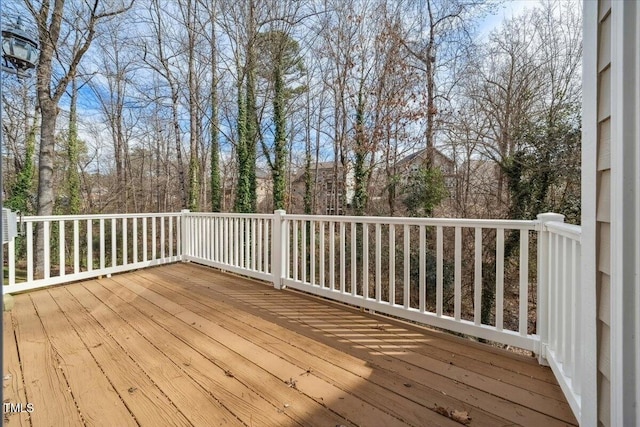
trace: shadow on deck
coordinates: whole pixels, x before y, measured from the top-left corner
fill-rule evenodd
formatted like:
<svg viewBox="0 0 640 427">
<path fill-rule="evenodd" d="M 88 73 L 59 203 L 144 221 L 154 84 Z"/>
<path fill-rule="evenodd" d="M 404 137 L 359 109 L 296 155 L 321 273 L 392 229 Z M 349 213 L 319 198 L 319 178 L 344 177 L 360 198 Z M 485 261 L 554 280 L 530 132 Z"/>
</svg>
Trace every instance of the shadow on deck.
<svg viewBox="0 0 640 427">
<path fill-rule="evenodd" d="M 292 291 L 278 291 L 265 284 L 226 274 L 206 267 L 181 263 L 16 295 L 14 310 L 4 314 L 4 379 L 5 400 L 33 404 L 33 413 L 4 414 L 8 425 L 150 425 L 338 426 L 343 425 L 382 426 L 404 425 L 473 426 L 527 425 L 544 427 L 577 423 L 550 369 L 538 365 L 535 360 L 431 330 L 382 317 Z"/>
</svg>

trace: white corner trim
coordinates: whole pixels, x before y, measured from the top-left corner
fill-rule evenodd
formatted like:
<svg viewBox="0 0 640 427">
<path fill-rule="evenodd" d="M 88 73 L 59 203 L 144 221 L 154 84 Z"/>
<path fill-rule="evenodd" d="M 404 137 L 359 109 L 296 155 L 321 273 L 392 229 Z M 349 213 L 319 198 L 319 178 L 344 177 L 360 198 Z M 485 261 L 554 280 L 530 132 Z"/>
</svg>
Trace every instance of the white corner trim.
<svg viewBox="0 0 640 427">
<path fill-rule="evenodd" d="M 582 288 L 580 304 L 582 309 L 581 316 L 582 320 L 581 341 L 585 347 L 592 350 L 583 351 L 582 369 L 583 376 L 579 422 L 582 426 L 596 426 L 598 409 L 597 382 L 597 334 L 596 321 L 597 317 L 596 294 L 596 241 L 597 151 L 598 124 L 597 114 L 598 97 L 597 74 L 598 44 L 598 2 L 585 1 L 583 8 L 583 90 L 582 113 L 582 148 L 581 205 L 582 213 L 581 217 L 582 235 L 581 274 Z"/>
<path fill-rule="evenodd" d="M 638 276 L 638 266 L 640 211 L 638 207 L 640 186 L 638 178 L 640 141 L 638 135 L 638 119 L 640 111 L 638 52 L 640 48 L 638 40 L 638 3 L 634 1 L 612 1 L 611 98 L 612 126 L 611 131 L 611 351 L 611 426 L 639 425 L 638 391 L 638 361 L 640 357 L 638 339 L 640 333 L 638 295 L 640 284 Z"/>
</svg>

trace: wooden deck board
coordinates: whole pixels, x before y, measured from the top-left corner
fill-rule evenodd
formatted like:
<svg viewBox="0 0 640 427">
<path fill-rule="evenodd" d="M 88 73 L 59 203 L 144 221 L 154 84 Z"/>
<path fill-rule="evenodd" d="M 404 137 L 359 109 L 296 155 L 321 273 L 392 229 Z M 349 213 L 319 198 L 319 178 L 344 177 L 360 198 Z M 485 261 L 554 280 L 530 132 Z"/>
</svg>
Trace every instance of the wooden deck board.
<svg viewBox="0 0 640 427">
<path fill-rule="evenodd" d="M 30 417 L 33 426 L 57 426 L 62 425 L 79 426 L 84 424 L 81 418 L 68 383 L 61 368 L 59 357 L 45 333 L 41 320 L 33 305 L 29 293 L 15 297 L 15 305 L 11 313 L 15 320 L 14 324 L 25 389 L 26 403 L 33 403 L 34 409 Z"/>
<path fill-rule="evenodd" d="M 374 319 L 356 314 L 345 315 L 344 306 L 337 307 L 333 306 L 319 307 L 312 300 L 305 304 L 313 310 L 309 318 L 313 321 L 322 321 L 328 319 L 345 323 L 348 330 L 342 325 L 338 325 L 334 331 L 336 336 L 347 337 L 363 337 L 363 331 L 369 338 L 384 337 L 388 343 L 387 348 L 401 348 L 405 340 L 412 351 L 457 366 L 461 366 L 466 370 L 488 376 L 502 382 L 515 385 L 521 388 L 545 395 L 564 402 L 564 397 L 561 390 L 549 370 L 534 363 L 532 358 L 527 358 L 525 364 L 516 359 L 517 367 L 515 371 L 504 366 L 496 366 L 504 360 L 514 362 L 508 358 L 513 354 L 505 356 L 504 352 L 496 353 L 489 352 L 485 344 L 483 351 L 474 351 L 468 346 L 476 344 L 465 340 L 465 346 L 460 346 L 458 341 L 457 346 L 450 348 L 437 346 L 443 339 L 434 340 L 424 336 L 424 329 L 419 331 L 412 331 L 389 323 L 384 320 Z M 300 310 L 306 305 L 298 303 L 295 308 L 285 308 L 275 302 L 261 301 L 263 307 L 276 304 L 280 315 L 295 311 L 297 319 L 304 320 L 304 313 Z M 201 268 L 184 264 L 183 268 Z M 324 327 L 327 332 L 332 332 L 331 327 Z M 372 326 L 379 334 L 371 331 Z M 194 292 L 202 292 L 201 287 Z M 444 338 L 441 332 L 438 338 Z M 399 340 L 394 342 L 388 342 L 394 339 Z M 386 346 L 381 344 L 381 349 Z M 165 273 L 171 275 L 171 271 Z"/>
<path fill-rule="evenodd" d="M 206 389 L 192 379 L 184 369 L 189 362 L 189 358 L 184 358 L 181 353 L 178 358 L 173 358 L 159 350 L 155 345 L 167 342 L 169 338 L 168 334 L 162 333 L 158 334 L 151 330 L 143 329 L 142 333 L 135 329 L 102 301 L 98 299 L 82 286 L 69 286 L 68 290 L 102 326 L 120 338 L 120 342 L 125 351 L 134 358 L 145 372 L 166 394 L 194 425 L 204 426 L 209 425 L 241 425 L 240 421 L 220 402 Z M 146 318 L 130 319 L 140 325 Z"/>
<path fill-rule="evenodd" d="M 149 315 L 118 299 L 113 298 L 113 294 L 98 283 L 94 283 L 86 289 L 128 321 L 133 328 L 148 336 L 164 335 L 164 339 L 156 344 L 159 350 L 173 359 L 182 360 L 182 368 L 196 381 L 212 393 L 246 424 L 269 425 L 296 425 L 295 421 L 289 417 L 289 413 L 277 410 L 283 408 L 282 403 L 278 406 L 272 405 L 260 395 L 244 384 L 231 368 L 237 366 L 244 366 L 251 362 L 231 353 L 225 364 L 220 363 L 221 348 L 209 345 L 199 349 L 192 344 L 195 331 L 191 328 L 176 328 L 168 331 L 162 327 L 166 319 L 176 319 L 158 310 Z M 139 306 L 143 301 L 136 300 L 135 305 Z"/>
<path fill-rule="evenodd" d="M 292 363 L 296 368 L 293 378 L 299 387 L 310 376 L 315 376 L 331 384 L 347 393 L 353 388 L 353 384 L 358 384 L 359 396 L 373 407 L 381 409 L 406 423 L 413 425 L 426 425 L 425 420 L 431 425 L 455 426 L 455 423 L 421 404 L 393 393 L 370 380 L 373 369 L 367 369 L 360 374 L 353 373 L 348 360 L 335 358 L 330 362 L 320 357 L 330 349 L 323 345 L 312 354 L 286 341 L 286 330 L 278 331 L 281 336 L 273 335 L 261 331 L 261 322 L 257 319 L 244 323 L 236 320 L 232 314 L 221 315 L 224 307 L 200 305 L 197 301 L 169 290 L 162 290 L 162 293 L 199 316 L 221 325 L 227 330 L 243 336 L 264 350 Z M 153 282 L 137 283 L 151 291 L 160 283 L 160 279 L 156 278 Z M 219 332 L 214 332 L 204 324 L 196 323 L 195 327 L 200 328 L 213 336 L 219 336 Z M 291 342 L 305 338 L 296 335 Z M 401 383 L 396 385 L 406 388 Z"/>
<path fill-rule="evenodd" d="M 358 388 L 359 393 L 371 403 L 385 408 L 411 425 L 425 425 L 425 420 L 434 425 L 448 425 L 451 421 L 434 412 L 435 407 L 454 407 L 461 411 L 468 411 L 477 425 L 493 426 L 508 423 L 503 419 L 493 416 L 477 408 L 461 404 L 441 392 L 413 382 L 401 375 L 388 371 L 378 376 L 376 370 L 356 358 L 335 349 L 328 345 L 324 345 L 274 323 L 261 322 L 259 318 L 224 305 L 219 298 L 199 298 L 189 301 L 187 296 L 168 290 L 161 291 L 189 309 L 208 319 L 223 324 L 225 328 L 243 330 L 242 334 L 269 351 L 283 358 L 288 358 L 296 364 L 299 374 L 305 376 L 308 370 L 346 390 L 350 389 L 348 381 L 358 381 L 359 378 L 368 380 Z M 157 275 L 153 279 L 154 286 L 172 286 Z M 152 286 L 150 281 L 146 285 L 136 282 L 143 286 Z"/>
<path fill-rule="evenodd" d="M 4 335 L 14 347 L 5 346 L 5 375 L 11 372 L 11 381 L 4 380 L 12 399 L 34 403 L 34 414 L 10 416 L 12 424 L 21 425 L 123 425 L 130 421 L 141 425 L 189 425 L 301 426 L 368 425 L 461 426 L 441 413 L 446 409 L 469 412 L 471 425 L 559 425 L 576 424 L 550 370 L 525 357 L 402 322 L 370 314 L 293 291 L 277 291 L 267 285 L 189 263 L 164 266 L 16 296 L 16 306 L 6 318 L 14 328 L 5 328 Z"/>
<path fill-rule="evenodd" d="M 89 425 L 100 425 L 137 426 L 134 417 L 122 401 L 120 396 L 113 388 L 109 379 L 96 362 L 66 319 L 49 292 L 35 292 L 30 295 L 49 340 L 59 357 L 59 367 L 64 373 L 83 420 Z"/>
<path fill-rule="evenodd" d="M 248 296 L 245 292 L 239 292 L 243 297 L 235 301 L 236 310 L 230 310 L 230 316 L 242 315 L 252 312 L 250 305 L 258 307 L 263 311 L 255 313 L 264 317 L 265 311 L 272 310 L 274 315 L 268 318 L 271 322 L 278 322 L 277 317 L 284 317 L 290 320 L 287 327 L 316 340 L 340 347 L 343 352 L 351 353 L 391 371 L 404 373 L 409 383 L 418 382 L 454 397 L 474 407 L 487 410 L 506 418 L 511 422 L 524 425 L 561 425 L 565 422 L 572 422 L 573 416 L 566 402 L 551 399 L 528 390 L 501 383 L 488 376 L 482 376 L 464 370 L 460 372 L 462 368 L 429 359 L 422 358 L 410 349 L 398 348 L 398 343 L 392 343 L 392 349 L 381 349 L 378 345 L 369 343 L 370 339 L 366 333 L 380 333 L 373 321 L 370 329 L 359 338 L 349 339 L 328 330 L 333 328 L 342 332 L 349 331 L 349 325 L 364 317 L 361 313 L 351 311 L 344 322 L 336 312 L 327 320 L 317 320 L 316 304 L 311 304 L 309 309 L 303 309 L 304 304 L 297 304 L 271 290 L 261 292 L 257 297 Z M 200 299 L 211 305 L 224 298 L 226 303 L 230 304 L 234 293 L 238 293 L 238 287 L 246 285 L 222 279 L 211 290 L 203 286 L 193 289 L 193 293 L 206 297 Z M 194 283 L 203 285 L 203 279 L 193 271 L 189 271 Z M 156 277 L 176 277 L 174 272 L 159 272 Z M 402 342 L 420 344 L 422 338 L 402 339 Z M 448 372 L 454 369 L 458 370 L 458 376 L 453 376 Z M 172 286 L 182 287 L 175 280 L 171 280 Z M 279 303 L 272 300 L 274 292 Z M 255 323 L 255 319 L 249 319 L 248 323 Z M 180 268 L 201 268 L 180 266 Z M 213 293 L 225 295 L 216 297 Z M 320 333 L 312 333 L 314 329 Z M 300 298 L 295 294 L 294 299 Z M 305 316 L 312 320 L 305 320 Z"/>
<path fill-rule="evenodd" d="M 63 288 L 58 288 L 50 291 L 51 295 L 56 301 L 82 341 L 103 371 L 107 373 L 114 387 L 132 413 L 141 425 L 157 425 L 170 424 L 176 426 L 186 426 L 190 424 L 182 413 L 143 371 L 133 358 L 128 355 L 123 355 L 123 349 L 109 332 L 100 326 L 69 292 Z"/>
<path fill-rule="evenodd" d="M 6 312 L 3 315 L 3 344 L 4 348 L 3 369 L 3 384 L 4 402 L 15 404 L 27 402 L 20 364 L 16 340 L 14 333 L 12 313 Z M 26 410 L 15 413 L 9 412 L 4 414 L 4 423 L 11 426 L 30 426 L 29 414 Z"/>
<path fill-rule="evenodd" d="M 163 309 L 173 314 L 179 319 L 188 324 L 200 327 L 217 340 L 233 351 L 247 358 L 252 358 L 266 370 L 277 376 L 284 383 L 292 387 L 322 404 L 328 401 L 333 401 L 332 409 L 345 418 L 361 425 L 368 425 L 375 420 L 384 426 L 407 425 L 397 418 L 367 402 L 366 397 L 350 394 L 329 382 L 325 381 L 313 374 L 303 377 L 299 374 L 306 371 L 306 367 L 297 366 L 290 359 L 283 359 L 261 347 L 252 341 L 198 315 L 169 299 L 136 283 L 128 283 L 127 288 Z"/>
<path fill-rule="evenodd" d="M 235 353 L 223 346 L 216 340 L 195 329 L 193 325 L 188 325 L 172 316 L 165 316 L 161 309 L 143 298 L 137 298 L 137 294 L 115 282 L 101 280 L 100 284 L 125 300 L 135 300 L 135 307 L 146 315 L 153 318 L 155 322 L 184 338 L 188 336 L 190 345 L 197 349 L 202 349 L 215 354 L 215 362 L 231 373 L 237 380 L 250 385 L 252 389 L 261 394 L 280 410 L 286 410 L 287 414 L 302 425 L 325 425 L 334 421 L 338 424 L 342 419 L 320 404 L 302 394 L 285 384 L 270 373 L 266 372 L 255 363 L 237 363 Z M 92 287 L 92 291 L 97 294 L 102 294 L 102 290 Z"/>
</svg>

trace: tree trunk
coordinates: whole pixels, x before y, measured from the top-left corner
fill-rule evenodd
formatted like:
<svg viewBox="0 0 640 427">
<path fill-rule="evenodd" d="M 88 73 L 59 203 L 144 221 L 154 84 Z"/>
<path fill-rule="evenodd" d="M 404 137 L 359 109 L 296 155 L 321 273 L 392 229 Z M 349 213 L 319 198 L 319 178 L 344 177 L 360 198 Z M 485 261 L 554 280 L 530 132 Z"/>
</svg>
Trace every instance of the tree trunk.
<svg viewBox="0 0 640 427">
<path fill-rule="evenodd" d="M 353 207 L 355 215 L 359 216 L 364 215 L 367 203 L 368 197 L 367 191 L 368 175 L 365 165 L 367 150 L 364 132 L 365 101 L 363 93 L 364 87 L 364 82 L 361 82 L 361 86 L 358 95 L 358 104 L 356 110 L 355 139 L 354 183 L 354 188 Z"/>
<path fill-rule="evenodd" d="M 176 152 L 177 164 L 180 187 L 182 195 L 182 207 L 185 208 L 188 206 L 187 192 L 187 188 L 184 175 L 184 166 L 182 158 L 181 136 L 178 109 L 178 94 L 176 89 L 171 84 L 172 96 L 172 109 L 174 133 Z"/>
<path fill-rule="evenodd" d="M 285 113 L 285 84 L 282 69 L 281 58 L 278 58 L 275 65 L 273 74 L 274 86 L 274 99 L 273 103 L 275 128 L 274 154 L 273 175 L 273 195 L 274 209 L 285 209 L 286 181 L 287 146 L 285 126 L 286 126 Z M 307 202 L 305 199 L 305 211 Z"/>
<path fill-rule="evenodd" d="M 38 196 L 37 215 L 42 216 L 52 215 L 55 201 L 53 187 L 53 180 L 55 137 L 55 130 L 58 112 L 58 108 L 55 102 L 51 100 L 48 96 L 44 95 L 40 101 L 40 105 L 42 114 L 41 123 L 41 131 L 39 161 Z M 35 249 L 36 264 L 35 277 L 39 278 L 43 277 L 44 251 L 44 232 L 41 227 L 37 227 L 37 235 Z"/>
<path fill-rule="evenodd" d="M 68 136 L 67 147 L 67 152 L 69 164 L 67 171 L 67 190 L 68 202 L 67 213 L 73 215 L 79 214 L 81 209 L 80 186 L 80 180 L 78 171 L 79 149 L 77 129 L 77 100 L 78 90 L 75 78 L 72 81 Z"/>
<path fill-rule="evenodd" d="M 195 212 L 199 207 L 199 176 L 198 145 L 198 95 L 196 79 L 195 60 L 195 23 L 193 5 L 191 1 L 187 1 L 186 8 L 185 23 L 187 28 L 188 42 L 188 82 L 189 104 L 190 134 L 190 149 L 189 168 L 188 201 L 187 208 Z"/>
<path fill-rule="evenodd" d="M 211 212 L 221 212 L 222 193 L 220 170 L 220 155 L 219 130 L 218 107 L 218 94 L 217 87 L 218 83 L 217 70 L 217 41 L 215 29 L 215 20 L 212 18 L 211 41 L 211 53 L 212 57 L 211 70 L 212 77 L 211 88 L 211 121 L 210 125 L 211 139 L 211 170 L 210 174 Z M 215 18 L 215 2 L 214 9 L 211 13 L 213 18 Z"/>
</svg>

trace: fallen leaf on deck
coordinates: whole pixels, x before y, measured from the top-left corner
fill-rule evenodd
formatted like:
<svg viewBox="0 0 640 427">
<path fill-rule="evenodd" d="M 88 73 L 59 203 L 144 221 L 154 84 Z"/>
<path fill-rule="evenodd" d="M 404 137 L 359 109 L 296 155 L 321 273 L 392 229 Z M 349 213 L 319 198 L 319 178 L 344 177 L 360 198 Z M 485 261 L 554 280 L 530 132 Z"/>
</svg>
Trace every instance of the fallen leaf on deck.
<svg viewBox="0 0 640 427">
<path fill-rule="evenodd" d="M 433 410 L 438 413 L 451 419 L 452 420 L 464 425 L 469 425 L 471 421 L 467 411 L 450 410 L 442 406 L 436 405 Z"/>
<path fill-rule="evenodd" d="M 453 410 L 450 415 L 450 418 L 455 421 L 462 424 L 467 425 L 471 422 L 471 419 L 466 411 L 461 411 Z"/>
</svg>

